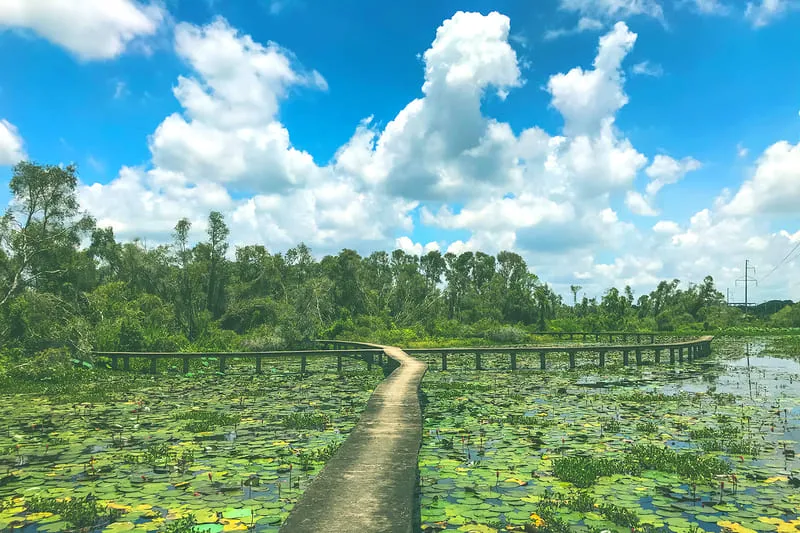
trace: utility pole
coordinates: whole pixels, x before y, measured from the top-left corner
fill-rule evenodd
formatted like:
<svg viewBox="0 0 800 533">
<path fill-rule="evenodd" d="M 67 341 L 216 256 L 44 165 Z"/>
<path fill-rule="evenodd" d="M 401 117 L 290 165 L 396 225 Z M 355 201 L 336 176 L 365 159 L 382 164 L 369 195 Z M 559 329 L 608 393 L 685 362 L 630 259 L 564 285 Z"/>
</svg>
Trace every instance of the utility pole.
<svg viewBox="0 0 800 533">
<path fill-rule="evenodd" d="M 728 288 L 726 288 L 726 304 L 729 305 L 730 305 L 730 289 Z"/>
<path fill-rule="evenodd" d="M 745 260 L 744 278 L 736 279 L 736 283 L 743 282 L 744 284 L 744 302 L 745 312 L 746 314 L 748 309 L 749 303 L 748 294 L 749 284 L 754 283 L 758 286 L 758 282 L 755 278 L 749 277 L 749 272 L 752 268 L 754 274 L 755 272 L 755 267 L 749 267 L 749 260 Z"/>
</svg>

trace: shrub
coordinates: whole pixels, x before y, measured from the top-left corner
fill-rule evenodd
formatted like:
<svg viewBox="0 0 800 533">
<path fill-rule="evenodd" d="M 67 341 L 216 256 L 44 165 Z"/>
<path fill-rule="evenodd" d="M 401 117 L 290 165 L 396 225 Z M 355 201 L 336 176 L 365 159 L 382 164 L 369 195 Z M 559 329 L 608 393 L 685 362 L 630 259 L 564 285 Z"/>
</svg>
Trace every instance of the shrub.
<svg viewBox="0 0 800 533">
<path fill-rule="evenodd" d="M 519 328 L 512 326 L 502 326 L 490 330 L 486 333 L 486 337 L 492 341 L 507 344 L 521 344 L 527 336 L 525 331 Z"/>
</svg>

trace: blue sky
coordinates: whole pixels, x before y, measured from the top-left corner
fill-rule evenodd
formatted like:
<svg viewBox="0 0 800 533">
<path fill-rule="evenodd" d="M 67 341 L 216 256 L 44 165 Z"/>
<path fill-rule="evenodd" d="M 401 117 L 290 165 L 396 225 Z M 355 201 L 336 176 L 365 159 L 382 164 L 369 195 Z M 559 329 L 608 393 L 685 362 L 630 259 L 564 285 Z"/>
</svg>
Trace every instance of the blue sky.
<svg viewBox="0 0 800 533">
<path fill-rule="evenodd" d="M 800 13 L 795 4 L 699 0 L 574 0 L 429 2 L 172 0 L 159 5 L 113 0 L 117 16 L 109 20 L 100 0 L 90 0 L 53 15 L 56 0 L 31 0 L 0 6 L 0 115 L 19 144 L 0 148 L 0 176 L 7 181 L 13 161 L 23 156 L 44 163 L 76 162 L 80 169 L 83 205 L 124 238 L 164 239 L 180 215 L 195 219 L 198 239 L 209 207 L 225 212 L 237 243 L 264 241 L 276 251 L 303 239 L 321 254 L 352 246 L 363 253 L 400 246 L 410 251 L 514 248 L 521 252 L 542 277 L 581 282 L 597 291 L 612 283 L 628 283 L 645 290 L 660 277 L 696 280 L 707 273 L 730 286 L 745 256 L 770 270 L 800 238 L 800 116 Z M 219 117 L 198 117 L 197 102 L 179 99 L 174 92 L 180 76 L 194 80 L 221 105 L 214 112 L 236 109 L 256 117 L 274 89 L 278 107 L 258 120 L 232 123 Z M 396 135 L 385 128 L 415 99 L 423 97 L 426 67 L 452 69 L 454 64 L 471 71 L 468 82 L 453 89 L 443 77 L 418 113 L 405 110 L 415 120 Z M 190 51 L 226 36 L 239 45 L 250 37 L 257 49 L 247 49 L 241 66 Z M 245 59 L 269 49 L 286 59 L 292 71 L 276 81 L 250 71 Z M 564 143 L 520 162 L 522 132 L 535 126 Z M 798 263 L 787 263 L 771 277 L 762 297 L 787 294 L 800 299 L 800 285 L 787 274 Z M 648 173 L 659 154 L 679 164 L 653 196 L 644 191 L 657 172 Z M 601 71 L 593 66 L 602 36 L 609 36 L 613 66 Z M 355 151 L 354 132 L 370 116 L 371 148 Z M 505 124 L 513 137 L 485 143 L 490 124 Z M 241 90 L 257 95 L 243 103 L 233 89 L 223 96 L 218 88 L 243 80 Z M 218 161 L 210 161 L 201 147 L 206 141 L 226 145 Z M 575 124 L 592 115 L 594 127 L 579 132 L 565 123 L 568 106 Z M 269 125 L 287 134 L 288 141 L 265 147 Z M 229 152 L 242 155 L 242 168 L 228 172 L 223 161 Z M 434 148 L 453 141 L 461 151 L 445 157 Z M 350 146 L 358 168 L 343 165 L 341 151 Z M 554 77 L 578 68 L 559 89 L 550 85 Z M 589 143 L 605 138 L 587 153 L 577 151 L 581 135 Z M 470 155 L 469 148 L 494 150 L 502 155 Z M 604 116 L 614 123 L 604 138 L 599 120 Z M 605 161 L 611 163 L 587 170 L 580 161 Z M 494 50 L 498 58 L 485 65 L 482 50 Z M 451 141 L 472 127 L 473 139 Z M 242 137 L 263 135 L 262 140 L 243 144 Z M 484 95 L 478 102 L 467 96 L 473 89 Z M 497 214 L 519 213 L 508 222 Z"/>
</svg>

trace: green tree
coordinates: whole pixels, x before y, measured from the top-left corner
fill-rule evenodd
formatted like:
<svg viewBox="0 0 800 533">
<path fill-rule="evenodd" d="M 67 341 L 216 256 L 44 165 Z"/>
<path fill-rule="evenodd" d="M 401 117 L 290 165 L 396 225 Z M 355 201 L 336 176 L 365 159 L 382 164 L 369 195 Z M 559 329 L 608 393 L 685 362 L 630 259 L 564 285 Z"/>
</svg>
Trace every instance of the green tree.
<svg viewBox="0 0 800 533">
<path fill-rule="evenodd" d="M 77 179 L 77 168 L 73 165 L 64 167 L 48 165 L 44 166 L 29 162 L 20 162 L 14 167 L 9 186 L 12 196 L 10 204 L 0 222 L 0 247 L 3 253 L 0 276 L 0 306 L 6 305 L 9 299 L 27 287 L 50 292 L 61 292 L 65 282 L 75 287 L 79 271 L 75 258 L 82 236 L 93 228 L 94 222 L 89 216 L 80 213 L 76 195 Z"/>
</svg>

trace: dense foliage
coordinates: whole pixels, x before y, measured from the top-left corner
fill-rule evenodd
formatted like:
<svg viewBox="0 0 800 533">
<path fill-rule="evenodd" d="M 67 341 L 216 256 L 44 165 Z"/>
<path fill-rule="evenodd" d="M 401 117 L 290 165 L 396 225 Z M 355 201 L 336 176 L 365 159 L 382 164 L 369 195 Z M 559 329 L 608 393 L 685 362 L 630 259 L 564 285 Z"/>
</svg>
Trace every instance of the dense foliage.
<svg viewBox="0 0 800 533">
<path fill-rule="evenodd" d="M 298 345 L 317 336 L 364 338 L 400 343 L 429 339 L 472 338 L 505 343 L 521 342 L 529 332 L 546 329 L 571 330 L 709 330 L 750 324 L 800 327 L 800 305 L 784 305 L 777 313 L 745 316 L 739 309 L 726 306 L 711 277 L 682 289 L 678 280 L 662 281 L 652 293 L 635 298 L 630 288 L 611 288 L 599 299 L 576 298 L 582 287 L 572 286 L 572 300 L 566 302 L 530 270 L 520 255 L 505 251 L 494 256 L 479 252 L 457 254 L 432 251 L 420 257 L 400 251 L 376 252 L 364 258 L 349 248 L 317 261 L 303 243 L 283 253 L 271 253 L 261 244 L 228 249 L 229 232 L 222 214 L 210 212 L 204 242 L 190 243 L 191 222 L 183 218 L 175 223 L 172 243 L 148 248 L 142 241 L 118 242 L 111 228 L 99 228 L 91 217 L 79 211 L 76 167 L 43 166 L 25 162 L 16 165 L 9 185 L 13 198 L 0 224 L 0 340 L 6 348 L 4 356 L 64 351 L 276 349 Z"/>
</svg>

